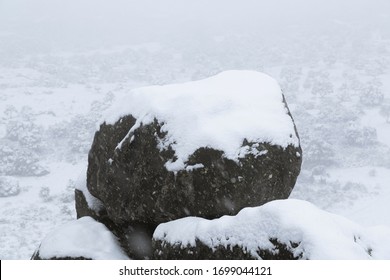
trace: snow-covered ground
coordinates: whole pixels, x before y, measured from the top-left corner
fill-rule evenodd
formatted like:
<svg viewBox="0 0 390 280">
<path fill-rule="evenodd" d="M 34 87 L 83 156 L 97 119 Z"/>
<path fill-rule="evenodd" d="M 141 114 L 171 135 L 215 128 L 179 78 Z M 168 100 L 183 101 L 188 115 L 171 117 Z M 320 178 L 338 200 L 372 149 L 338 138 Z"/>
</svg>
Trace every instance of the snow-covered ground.
<svg viewBox="0 0 390 280">
<path fill-rule="evenodd" d="M 195 25 L 198 8 L 194 3 L 195 12 L 189 13 L 189 19 L 175 15 L 170 21 L 158 16 L 149 18 L 151 29 L 123 28 L 127 14 L 119 14 L 117 21 L 103 24 L 97 32 L 83 21 L 84 16 L 90 18 L 91 14 L 76 13 L 64 7 L 65 15 L 71 15 L 87 36 L 75 29 L 63 30 L 67 17 L 48 17 L 38 9 L 31 9 L 38 15 L 30 16 L 26 5 L 23 10 L 25 22 L 21 22 L 21 17 L 0 17 L 0 259 L 28 259 L 47 234 L 62 224 L 75 219 L 73 192 L 77 178 L 86 169 L 88 152 L 97 124 L 110 106 L 133 88 L 148 85 L 161 85 L 202 79 L 227 70 L 254 70 L 264 72 L 275 78 L 280 84 L 293 116 L 299 133 L 303 150 L 303 168 L 291 197 L 309 201 L 321 209 L 343 216 L 363 226 L 376 227 L 375 234 L 388 234 L 390 225 L 390 69 L 390 33 L 385 27 L 390 25 L 385 9 L 378 5 L 379 13 L 363 22 L 329 13 L 329 18 L 316 21 L 315 17 L 302 17 L 313 25 L 294 19 L 294 23 L 270 21 L 267 29 L 260 18 L 251 12 L 240 25 L 233 25 L 231 17 L 221 18 L 225 25 L 216 25 L 212 16 Z M 16 14 L 20 10 L 0 3 L 0 13 Z M 138 27 L 146 22 L 136 16 Z M 111 29 L 114 24 L 122 24 L 120 30 Z M 371 4 L 368 17 L 377 4 Z M 100 16 L 90 20 L 98 24 Z M 229 5 L 222 12 L 228 15 Z M 59 27 L 58 34 L 50 28 Z M 352 10 L 358 16 L 361 10 Z M 114 12 L 109 9 L 108 14 L 114 16 Z M 208 23 L 212 28 L 203 28 Z"/>
</svg>

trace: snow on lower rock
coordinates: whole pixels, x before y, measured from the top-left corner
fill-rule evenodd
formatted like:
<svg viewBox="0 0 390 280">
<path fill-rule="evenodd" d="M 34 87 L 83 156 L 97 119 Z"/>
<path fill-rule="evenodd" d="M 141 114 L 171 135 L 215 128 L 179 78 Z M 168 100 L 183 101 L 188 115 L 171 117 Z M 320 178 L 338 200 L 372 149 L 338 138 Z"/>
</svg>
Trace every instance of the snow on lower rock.
<svg viewBox="0 0 390 280">
<path fill-rule="evenodd" d="M 137 119 L 136 124 L 132 127 L 127 135 L 116 147 L 120 149 L 124 141 L 133 141 L 132 132 L 140 126 L 150 124 L 156 119 L 163 124 L 162 131 L 167 133 L 164 140 L 159 145 L 161 150 L 172 146 L 177 158 L 176 162 L 167 162 L 166 166 L 169 171 L 177 171 L 185 168 L 185 162 L 199 147 L 208 147 L 223 151 L 228 159 L 237 160 L 252 151 L 242 149 L 243 140 L 254 143 L 266 142 L 284 147 L 291 145 L 298 147 L 299 141 L 294 125 L 283 98 L 281 90 L 277 82 L 268 75 L 253 71 L 239 71 L 235 70 L 223 72 L 215 76 L 202 80 L 180 84 L 146 87 L 135 89 L 121 99 L 114 103 L 102 121 L 108 124 L 113 124 L 125 116 L 130 114 Z"/>
<path fill-rule="evenodd" d="M 64 225 L 51 233 L 43 240 L 39 248 L 38 254 L 41 259 L 62 258 L 77 258 L 81 257 L 89 259 L 101 260 L 120 259 L 128 259 L 127 255 L 123 252 L 118 243 L 115 236 L 102 224 L 97 222 L 90 217 L 82 217 L 82 218 Z"/>
<path fill-rule="evenodd" d="M 339 216 L 320 210 L 311 203 L 300 200 L 290 199 L 272 201 L 262 206 L 253 208 L 245 208 L 235 216 L 226 216 L 213 220 L 208 220 L 196 217 L 189 217 L 158 225 L 153 237 L 156 241 L 160 241 L 166 244 L 181 246 L 182 249 L 196 246 L 197 242 L 200 242 L 213 250 L 217 248 L 232 248 L 237 245 L 254 258 L 260 258 L 259 251 L 275 251 L 275 245 L 269 240 L 276 239 L 280 244 L 285 244 L 295 257 L 303 259 L 390 259 L 390 246 L 388 246 L 390 228 L 366 229 L 351 221 Z"/>
</svg>

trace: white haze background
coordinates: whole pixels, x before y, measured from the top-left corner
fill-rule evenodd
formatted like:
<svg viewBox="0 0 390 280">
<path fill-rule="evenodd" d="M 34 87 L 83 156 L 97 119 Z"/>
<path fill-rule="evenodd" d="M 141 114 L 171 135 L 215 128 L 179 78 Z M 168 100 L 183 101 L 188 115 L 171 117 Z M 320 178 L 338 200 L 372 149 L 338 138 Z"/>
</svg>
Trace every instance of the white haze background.
<svg viewBox="0 0 390 280">
<path fill-rule="evenodd" d="M 0 0 L 0 259 L 28 259 L 46 235 L 60 225 L 75 219 L 74 196 L 75 180 L 86 170 L 88 153 L 98 121 L 117 96 L 139 86 L 154 84 L 166 84 L 202 79 L 225 70 L 242 69 L 262 71 L 277 79 L 283 90 L 300 134 L 304 160 L 301 174 L 291 197 L 310 201 L 320 208 L 346 217 L 364 226 L 390 227 L 390 2 L 377 0 L 339 1 L 280 0 L 274 1 L 236 0 L 176 0 L 153 1 L 95 0 Z"/>
</svg>

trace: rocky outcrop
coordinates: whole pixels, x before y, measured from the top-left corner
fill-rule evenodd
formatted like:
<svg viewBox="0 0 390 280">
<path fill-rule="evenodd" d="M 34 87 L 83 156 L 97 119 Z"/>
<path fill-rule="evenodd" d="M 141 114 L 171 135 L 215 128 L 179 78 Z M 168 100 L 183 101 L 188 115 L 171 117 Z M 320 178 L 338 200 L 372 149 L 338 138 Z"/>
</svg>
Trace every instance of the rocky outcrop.
<svg viewBox="0 0 390 280">
<path fill-rule="evenodd" d="M 80 192 L 76 194 L 78 216 L 89 215 L 104 223 L 122 240 L 133 235 L 146 237 L 145 232 L 151 233 L 158 224 L 188 216 L 194 216 L 212 219 L 227 215 L 235 215 L 245 207 L 259 206 L 269 201 L 287 198 L 293 189 L 301 167 L 302 153 L 297 132 L 283 95 L 273 79 L 261 73 L 246 71 L 234 71 L 201 81 L 182 85 L 157 88 L 153 87 L 136 90 L 129 100 L 122 100 L 112 114 L 125 110 L 116 121 L 104 121 L 96 133 L 88 158 L 87 185 L 88 192 L 102 203 L 105 212 L 102 216 L 88 210 Z M 191 97 L 193 87 L 199 87 L 199 83 L 209 97 L 210 103 L 197 96 Z M 172 113 L 172 104 L 181 103 L 183 95 L 190 98 L 181 113 L 176 114 Z M 235 91 L 228 93 L 230 83 L 240 91 L 241 96 L 237 96 Z M 225 120 L 219 127 L 214 124 L 223 116 Z M 219 108 L 228 101 L 228 110 Z M 148 240 L 146 248 L 151 246 L 151 235 Z M 144 107 L 145 111 L 140 114 L 136 111 Z M 165 96 L 168 101 L 158 99 Z M 103 215 L 109 223 L 102 221 Z M 157 103 L 156 108 L 148 105 Z M 189 120 L 184 123 L 181 118 Z M 129 247 L 128 252 L 134 251 Z"/>
<path fill-rule="evenodd" d="M 76 190 L 76 209 L 78 218 L 89 216 L 105 225 L 120 241 L 121 246 L 130 258 L 147 259 L 159 257 L 176 258 L 175 254 L 166 253 L 163 249 L 172 246 L 152 239 L 153 232 L 160 224 L 190 216 L 214 219 L 226 215 L 236 215 L 242 208 L 259 206 L 273 200 L 287 198 L 292 191 L 301 168 L 302 152 L 297 131 L 283 95 L 276 81 L 267 75 L 252 71 L 227 71 L 205 80 L 182 84 L 136 89 L 113 105 L 96 133 L 89 153 L 86 183 Z M 201 241 L 190 255 L 208 258 L 209 251 Z M 231 246 L 235 256 L 246 257 L 245 249 L 241 254 L 239 247 Z M 219 248 L 221 254 L 229 255 L 223 248 Z"/>
</svg>

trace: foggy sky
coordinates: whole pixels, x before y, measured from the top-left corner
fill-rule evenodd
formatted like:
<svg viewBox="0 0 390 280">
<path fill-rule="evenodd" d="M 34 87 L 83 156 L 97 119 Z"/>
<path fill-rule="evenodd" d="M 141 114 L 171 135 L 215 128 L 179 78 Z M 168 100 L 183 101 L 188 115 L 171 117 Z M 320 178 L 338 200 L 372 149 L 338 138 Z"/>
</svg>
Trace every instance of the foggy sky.
<svg viewBox="0 0 390 280">
<path fill-rule="evenodd" d="M 181 36 L 189 36 L 193 38 L 207 34 L 218 35 L 232 33 L 258 32 L 272 36 L 283 36 L 295 28 L 316 33 L 324 32 L 328 26 L 335 23 L 349 26 L 354 29 L 369 25 L 371 28 L 386 31 L 389 22 L 390 10 L 390 1 L 382 0 L 326 0 L 267 0 L 111 0 L 0 0 L 0 32 L 4 34 L 8 33 L 17 36 L 25 36 L 31 40 L 47 40 L 48 44 L 67 45 L 95 44 L 97 48 L 101 45 L 135 43 L 151 41 L 171 40 L 175 35 L 179 41 Z M 3 35 L 0 39 L 5 40 Z"/>
</svg>

